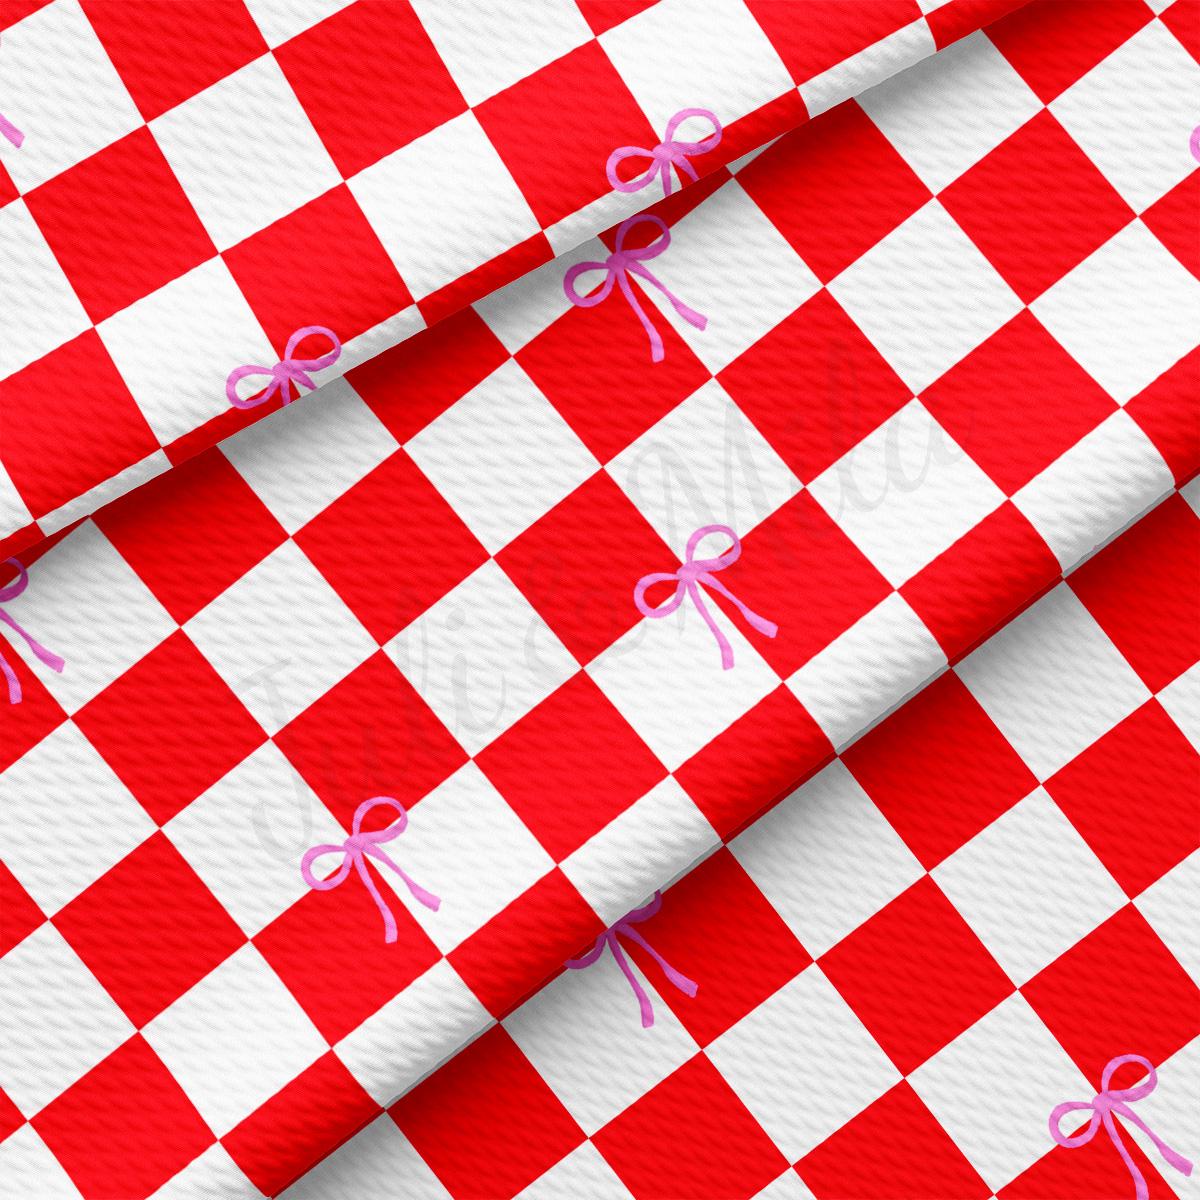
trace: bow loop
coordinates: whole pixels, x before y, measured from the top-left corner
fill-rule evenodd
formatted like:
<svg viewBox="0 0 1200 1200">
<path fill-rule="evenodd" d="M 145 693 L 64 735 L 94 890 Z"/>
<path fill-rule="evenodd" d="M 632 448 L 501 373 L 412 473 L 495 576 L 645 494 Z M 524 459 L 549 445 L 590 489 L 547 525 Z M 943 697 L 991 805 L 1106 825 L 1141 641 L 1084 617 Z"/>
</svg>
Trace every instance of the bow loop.
<svg viewBox="0 0 1200 1200">
<path fill-rule="evenodd" d="M 329 367 L 340 357 L 342 346 L 336 334 L 324 326 L 307 326 L 297 330 L 286 343 L 284 358 L 272 366 L 249 364 L 237 368 L 227 377 L 226 392 L 227 398 L 232 405 L 240 409 L 251 409 L 268 402 L 278 394 L 282 394 L 282 403 L 286 405 L 299 396 L 301 388 L 312 391 L 317 387 L 311 373 Z M 307 336 L 318 335 L 328 339 L 331 345 L 330 350 L 314 358 L 303 359 L 295 357 L 300 344 Z M 258 394 L 245 399 L 238 394 L 237 385 L 243 379 L 264 376 L 270 380 Z"/>
<path fill-rule="evenodd" d="M 606 164 L 606 174 L 610 184 L 617 191 L 628 194 L 644 189 L 656 178 L 661 179 L 665 196 L 671 196 L 674 186 L 671 169 L 695 182 L 699 177 L 688 157 L 709 152 L 722 140 L 722 126 L 713 112 L 701 108 L 689 108 L 678 111 L 668 122 L 663 140 L 652 148 L 625 146 L 613 151 Z M 704 118 L 712 124 L 712 132 L 695 141 L 682 141 L 675 138 L 676 131 L 687 120 L 694 117 Z M 629 180 L 622 180 L 617 168 L 628 159 L 645 159 L 648 163 L 647 167 Z"/>
<path fill-rule="evenodd" d="M 57 673 L 62 673 L 66 661 L 40 644 L 9 614 L 0 607 L 0 621 L 20 636 L 37 659 Z M 17 558 L 8 558 L 5 563 L 16 569 L 17 578 L 11 583 L 0 588 L 0 603 L 15 599 L 25 591 L 28 585 L 28 571 Z M 21 702 L 23 694 L 20 682 L 15 672 L 0 652 L 0 674 L 6 679 L 10 705 Z"/>
</svg>

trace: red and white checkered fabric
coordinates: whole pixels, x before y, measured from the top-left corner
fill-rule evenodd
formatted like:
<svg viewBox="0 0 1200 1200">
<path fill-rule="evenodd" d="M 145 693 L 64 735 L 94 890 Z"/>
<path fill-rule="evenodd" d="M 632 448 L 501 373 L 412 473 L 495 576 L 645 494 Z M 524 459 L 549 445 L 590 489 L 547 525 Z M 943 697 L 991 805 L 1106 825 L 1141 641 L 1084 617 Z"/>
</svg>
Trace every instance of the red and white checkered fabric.
<svg viewBox="0 0 1200 1200">
<path fill-rule="evenodd" d="M 666 1200 L 1125 1200 L 1134 1194 L 1129 1172 L 1104 1134 L 1076 1151 L 1052 1146 L 1048 1115 L 1063 1099 L 1091 1099 L 1112 1056 L 1136 1050 L 1159 1067 L 1158 1092 L 1134 1107 L 1160 1137 L 1195 1160 L 1200 1150 L 1200 947 L 1194 914 L 1200 881 L 1197 787 L 1200 771 L 1200 641 L 1194 617 L 1200 519 L 1177 494 L 665 892 L 661 913 L 640 927 L 653 947 L 700 984 L 694 1000 L 670 988 L 648 956 L 630 945 L 658 1014 L 654 1028 L 642 1030 L 628 986 L 610 958 L 582 972 L 566 972 L 467 1048 L 286 1193 L 285 1200 L 506 1200 Z M 1125 1135 L 1154 1197 L 1195 1197 L 1198 1183 L 1166 1168 L 1149 1142 L 1130 1127 Z"/>
<path fill-rule="evenodd" d="M 657 312 L 668 355 L 651 368 L 641 327 L 616 298 L 593 310 L 569 308 L 560 288 L 565 264 L 606 253 L 595 240 L 346 373 L 346 378 L 144 484 L 39 552 L 26 593 L 6 607 L 69 664 L 61 677 L 11 655 L 26 693 L 0 724 L 0 1175 L 21 1195 L 238 1197 L 279 1190 L 532 990 L 616 917 L 694 863 L 1200 467 L 1193 419 L 1200 303 L 1185 191 L 1197 183 L 1179 98 L 1199 80 L 1183 0 L 1160 13 L 1137 0 L 1102 20 L 1071 5 L 1035 4 L 812 122 L 662 206 L 673 227 L 662 279 L 712 321 L 704 333 Z M 360 802 L 383 792 L 411 808 L 398 860 L 445 903 L 436 915 L 389 891 L 401 935 L 385 947 L 377 908 L 354 880 L 330 893 L 308 892 L 297 867 L 306 846 L 343 839 Z M 717 614 L 737 661 L 727 673 L 698 614 L 642 621 L 630 598 L 640 575 L 673 569 L 693 528 L 716 520 L 738 530 L 744 555 L 722 578 L 742 601 L 781 627 L 774 641 L 748 631 L 732 607 Z M 1103 733 L 1086 722 L 1020 745 L 1024 708 L 1002 692 L 989 716 L 1043 782 Z M 1162 689 L 1134 668 L 1113 725 Z M 1082 676 L 1051 655 L 1045 694 L 1073 696 Z M 1174 647 L 1189 649 L 1185 604 Z"/>
</svg>

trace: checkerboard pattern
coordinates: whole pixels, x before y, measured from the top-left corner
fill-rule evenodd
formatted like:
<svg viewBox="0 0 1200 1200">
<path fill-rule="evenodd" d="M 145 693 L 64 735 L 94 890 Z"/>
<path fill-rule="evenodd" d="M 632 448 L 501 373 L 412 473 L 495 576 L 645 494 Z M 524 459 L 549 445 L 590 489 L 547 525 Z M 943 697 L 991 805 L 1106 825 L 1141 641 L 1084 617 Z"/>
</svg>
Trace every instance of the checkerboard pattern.
<svg viewBox="0 0 1200 1200">
<path fill-rule="evenodd" d="M 844 104 L 657 209 L 672 220 L 664 281 L 712 318 L 707 332 L 659 315 L 667 356 L 653 369 L 642 331 L 616 300 L 591 310 L 568 308 L 561 273 L 574 260 L 604 256 L 597 239 L 348 371 L 317 404 L 296 404 L 141 485 L 69 533 L 41 544 L 28 589 L 10 608 L 20 622 L 68 661 L 63 676 L 14 656 L 27 698 L 0 722 L 0 1177 L 17 1180 L 18 1195 L 274 1194 L 493 1022 L 518 1008 L 567 959 L 653 890 L 735 835 L 776 798 L 953 663 L 981 706 L 1048 791 L 1048 780 L 1171 683 L 1195 656 L 1188 605 L 1155 558 L 1131 550 L 1128 583 L 1136 603 L 1072 592 L 1101 629 L 1086 661 L 1008 632 L 968 652 L 1073 567 L 1200 469 L 1191 402 L 1199 369 L 1200 279 L 1157 206 L 1196 181 L 1181 120 L 1184 166 L 1168 171 L 1168 129 L 1149 150 L 1139 115 L 1200 78 L 1177 7 L 1138 3 L 1100 37 L 1089 14 L 1024 10 Z M 444 900 L 436 915 L 396 884 L 397 941 L 385 947 L 375 904 L 356 880 L 328 893 L 308 892 L 297 870 L 309 845 L 340 841 L 366 798 L 388 794 L 411 809 L 400 864 Z M 675 618 L 642 621 L 630 599 L 641 575 L 673 570 L 691 532 L 704 523 L 732 526 L 743 540 L 723 583 L 781 632 L 773 641 L 748 630 L 725 601 L 713 601 L 738 665 L 723 673 L 712 634 L 686 604 Z M 1074 192 L 1117 196 L 1120 218 L 1045 267 L 1085 215 L 1047 211 L 1032 198 L 1003 205 L 1006 235 L 991 239 L 954 194 L 1018 145 L 1032 164 L 1015 179 L 1078 172 Z M 1129 153 L 1089 145 L 1077 92 L 1100 96 Z M 898 1071 L 918 1070 L 919 1033 L 863 1019 Z M 1169 498 L 1154 515 L 1174 513 L 1168 548 L 1195 536 L 1195 514 Z M 1031 698 L 1098 699 L 1056 721 L 1031 708 Z M 996 947 L 997 972 L 1037 970 L 1036 951 Z M 1014 674 L 972 668 L 993 646 L 1021 665 Z M 860 957 L 844 967 L 867 1007 L 871 966 Z M 1055 633 L 1081 634 L 1070 601 L 1051 608 Z M 702 1062 L 695 1083 L 718 1110 L 722 1084 Z M 985 814 L 991 777 L 954 810 Z M 952 883 L 918 889 L 923 921 Z M 771 970 L 804 966 L 781 940 Z M 415 1123 L 441 1105 L 401 1100 Z"/>
<path fill-rule="evenodd" d="M 623 144 L 654 146 L 672 113 L 700 102 L 715 109 L 728 129 L 724 141 L 698 164 L 705 174 L 1013 7 L 1020 0 L 868 0 L 860 4 L 783 5 L 746 0 L 520 0 L 502 4 L 437 0 L 5 0 L 0 7 L 0 109 L 27 135 L 20 149 L 0 140 L 0 546 L 12 555 L 264 415 L 231 411 L 224 383 L 235 366 L 278 361 L 292 332 L 309 325 L 331 326 L 345 346 L 340 361 L 321 376 L 330 379 L 559 254 L 648 201 L 612 193 L 603 170 L 610 151 Z"/>
</svg>

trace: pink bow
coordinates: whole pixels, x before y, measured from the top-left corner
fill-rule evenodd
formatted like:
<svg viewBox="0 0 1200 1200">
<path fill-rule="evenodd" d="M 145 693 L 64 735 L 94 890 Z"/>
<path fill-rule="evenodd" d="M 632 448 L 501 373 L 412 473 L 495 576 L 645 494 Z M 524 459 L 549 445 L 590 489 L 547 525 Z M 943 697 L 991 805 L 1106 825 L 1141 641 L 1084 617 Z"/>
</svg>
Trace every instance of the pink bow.
<svg viewBox="0 0 1200 1200">
<path fill-rule="evenodd" d="M 687 156 L 706 153 L 718 145 L 722 137 L 722 128 L 716 116 L 709 109 L 689 108 L 677 112 L 667 125 L 663 141 L 651 150 L 634 146 L 628 146 L 617 149 L 609 157 L 606 168 L 608 180 L 615 189 L 623 193 L 632 193 L 647 187 L 656 176 L 661 177 L 665 196 L 671 195 L 673 189 L 672 166 L 682 175 L 686 175 L 694 182 L 699 179 Z M 707 118 L 712 124 L 714 132 L 699 141 L 691 142 L 675 141 L 674 135 L 679 126 L 690 117 Z M 631 157 L 650 159 L 650 163 L 644 172 L 627 181 L 622 181 L 616 171 L 620 163 Z"/>
<path fill-rule="evenodd" d="M 1070 1101 L 1057 1105 L 1050 1115 L 1049 1126 L 1051 1136 L 1057 1144 L 1066 1148 L 1077 1148 L 1090 1142 L 1102 1123 L 1133 1178 L 1136 1200 L 1148 1200 L 1148 1188 L 1144 1177 L 1133 1160 L 1123 1142 L 1113 1115 L 1122 1117 L 1135 1125 L 1149 1137 L 1167 1163 L 1186 1176 L 1190 1176 L 1193 1164 L 1164 1143 L 1129 1106 L 1130 1102 L 1142 1100 L 1151 1094 L 1157 1086 L 1157 1073 L 1148 1059 L 1139 1055 L 1128 1054 L 1112 1058 L 1103 1070 L 1100 1091 L 1091 1102 Z M 1149 1077 L 1136 1087 L 1112 1091 L 1109 1086 L 1114 1073 L 1125 1063 L 1137 1063 L 1146 1069 Z M 1092 1114 L 1089 1124 L 1081 1133 L 1068 1137 L 1061 1132 L 1061 1120 L 1070 1112 L 1090 1110 Z"/>
<path fill-rule="evenodd" d="M 394 915 L 380 894 L 367 867 L 366 858 L 371 856 L 390 868 L 401 878 L 417 901 L 435 912 L 440 908 L 440 899 L 419 886 L 380 848 L 380 844 L 393 840 L 406 829 L 408 817 L 403 805 L 391 797 L 380 796 L 363 802 L 354 813 L 351 835 L 341 845 L 323 844 L 310 848 L 304 855 L 300 871 L 307 885 L 318 891 L 327 891 L 337 887 L 347 878 L 352 867 L 356 869 L 384 918 L 386 943 L 397 941 L 397 927 Z M 397 812 L 397 821 L 383 829 L 367 833 L 360 830 L 366 816 L 373 808 L 381 805 L 390 807 Z M 337 871 L 327 879 L 318 879 L 312 872 L 312 863 L 323 854 L 343 852 L 343 860 Z"/>
<path fill-rule="evenodd" d="M 641 578 L 635 586 L 634 603 L 642 615 L 649 618 L 662 618 L 670 615 L 678 609 L 685 595 L 690 596 L 697 610 L 712 632 L 720 648 L 722 667 L 728 671 L 734 664 L 732 648 L 713 618 L 704 602 L 698 585 L 702 583 L 722 595 L 737 607 L 751 626 L 772 639 L 777 635 L 778 626 L 754 613 L 717 580 L 713 573 L 724 569 L 736 561 L 741 555 L 741 541 L 730 527 L 719 524 L 703 526 L 693 533 L 687 542 L 685 562 L 674 572 L 649 574 Z M 733 542 L 729 550 L 715 558 L 696 560 L 694 556 L 701 540 L 711 533 L 726 534 Z M 659 608 L 651 608 L 644 599 L 646 591 L 656 583 L 677 581 L 675 595 Z"/>
<path fill-rule="evenodd" d="M 682 303 L 643 265 L 644 261 L 656 257 L 669 247 L 670 234 L 665 222 L 655 215 L 643 213 L 627 219 L 618 227 L 614 252 L 603 262 L 582 262 L 570 268 L 564 278 L 564 292 L 573 305 L 586 308 L 595 306 L 607 298 L 616 282 L 645 329 L 652 347 L 652 361 L 659 362 L 664 356 L 662 339 L 642 308 L 630 283 L 629 274 L 636 275 L 662 292 L 682 318 L 703 331 L 708 319 Z M 625 239 L 632 228 L 640 222 L 653 223 L 660 231 L 660 236 L 644 247 L 628 250 L 624 248 Z M 607 274 L 597 291 L 582 297 L 575 288 L 575 281 L 581 274 L 594 270 L 605 270 Z"/>
<path fill-rule="evenodd" d="M 269 401 L 281 390 L 284 406 L 292 401 L 292 386 L 295 386 L 297 399 L 301 387 L 313 390 L 317 387 L 309 373 L 332 365 L 341 354 L 341 343 L 332 330 L 321 326 L 309 326 L 296 330 L 287 343 L 283 360 L 271 367 L 250 364 L 236 368 L 227 379 L 226 394 L 231 404 L 240 409 L 251 409 Z M 328 338 L 332 346 L 330 351 L 316 359 L 298 359 L 294 357 L 297 347 L 307 337 L 318 333 Z M 270 376 L 270 383 L 260 394 L 243 400 L 235 390 L 239 381 L 250 376 Z"/>
<path fill-rule="evenodd" d="M 573 970 L 583 969 L 595 963 L 602 954 L 606 946 L 610 948 L 617 964 L 632 988 L 639 1004 L 643 1029 L 654 1025 L 653 1006 L 631 967 L 618 941 L 618 936 L 624 936 L 642 947 L 658 964 L 670 982 L 679 990 L 692 998 L 696 995 L 698 984 L 671 967 L 632 926 L 654 915 L 661 909 L 662 895 L 656 891 L 652 900 L 646 906 L 631 911 L 598 937 L 592 949 L 580 958 L 567 961 L 564 966 Z"/>
<path fill-rule="evenodd" d="M 1193 156 L 1200 163 L 1200 126 L 1197 126 L 1192 132 L 1190 140 L 1190 149 Z"/>
<path fill-rule="evenodd" d="M 62 673 L 65 661 L 42 646 L 9 614 L 0 607 L 0 619 L 22 637 L 37 658 L 57 673 Z M 16 568 L 19 577 L 13 582 L 0 589 L 0 603 L 14 599 L 26 589 L 28 582 L 28 572 L 16 558 L 10 558 L 6 562 Z M 22 697 L 22 690 L 17 675 L 0 653 L 0 671 L 7 680 L 10 704 L 20 703 Z"/>
<path fill-rule="evenodd" d="M 24 134 L 6 118 L 0 113 L 0 135 L 4 136 L 15 148 L 20 148 L 24 140 Z"/>
</svg>

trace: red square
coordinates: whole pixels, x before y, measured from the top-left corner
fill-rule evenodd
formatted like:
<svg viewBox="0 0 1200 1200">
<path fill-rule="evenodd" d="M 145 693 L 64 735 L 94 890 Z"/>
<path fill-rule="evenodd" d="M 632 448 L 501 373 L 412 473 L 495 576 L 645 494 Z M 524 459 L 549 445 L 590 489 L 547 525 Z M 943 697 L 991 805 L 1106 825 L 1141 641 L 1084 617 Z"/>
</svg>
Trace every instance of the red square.
<svg viewBox="0 0 1200 1200">
<path fill-rule="evenodd" d="M 246 938 L 200 878 L 161 832 L 157 832 L 67 905 L 53 919 L 55 925 L 133 1023 L 140 1028 L 177 999 L 243 944 Z"/>
<path fill-rule="evenodd" d="M 1115 411 L 1116 405 L 1096 382 L 1067 354 L 1028 310 L 1024 310 L 933 384 L 922 396 L 923 403 L 952 437 L 1008 496 L 1015 492 Z M 1037 412 L 1037 422 L 1031 427 L 1029 413 Z"/>
<path fill-rule="evenodd" d="M 925 13 L 925 18 L 939 50 L 997 21 L 1015 9 L 1029 2 L 1029 0 L 955 0 Z"/>
<path fill-rule="evenodd" d="M 347 178 L 466 110 L 462 96 L 412 8 L 408 3 L 359 3 L 348 6 L 275 49 L 274 54 L 343 177 Z"/>
<path fill-rule="evenodd" d="M 0 1088 L 0 1144 L 8 1137 L 24 1124 L 24 1117 L 9 1097 Z M 4 951 L 0 949 L 0 956 Z M 0 940 L 0 946 L 4 945 Z"/>
<path fill-rule="evenodd" d="M 505 348 L 473 309 L 466 309 L 422 331 L 347 372 L 346 379 L 399 442 L 407 442 L 509 358 Z"/>
<path fill-rule="evenodd" d="M 0 162 L 0 208 L 18 198 L 20 193 L 8 172 Z"/>
<path fill-rule="evenodd" d="M 497 555 L 497 561 L 581 664 L 586 664 L 643 619 L 634 602 L 634 588 L 639 578 L 671 562 L 673 553 L 607 473 L 597 472 Z"/>
<path fill-rule="evenodd" d="M 620 24 L 657 3 L 659 0 L 576 0 L 577 6 L 587 21 L 594 34 L 599 35 Z"/>
<path fill-rule="evenodd" d="M 1200 846 L 1200 831 L 1197 827 L 1197 785 L 1200 780 L 1200 756 L 1156 700 L 1146 703 L 1047 781 L 1045 787 L 1130 898 L 1138 895 Z"/>
<path fill-rule="evenodd" d="M 266 1196 L 276 1196 L 302 1174 L 363 1128 L 381 1110 L 331 1051 L 280 1090 L 221 1140 L 223 1145 L 247 1177 Z"/>
<path fill-rule="evenodd" d="M 1157 693 L 1200 659 L 1200 622 L 1195 587 L 1200 567 L 1200 518 L 1182 496 L 1174 493 L 1113 543 L 1085 562 L 1070 578 L 1070 586 L 1150 690 Z"/>
<path fill-rule="evenodd" d="M 1187 355 L 1126 404 L 1125 411 L 1149 437 L 1165 460 L 1178 485 L 1182 485 L 1200 470 L 1200 424 L 1195 417 L 1195 397 L 1200 394 L 1200 348 Z"/>
<path fill-rule="evenodd" d="M 742 540 L 742 558 L 719 576 L 722 583 L 752 610 L 779 626 L 775 639 L 753 638 L 755 647 L 780 676 L 786 678 L 891 593 L 891 586 L 806 490 L 792 498 Z M 721 597 L 712 597 L 740 626 L 742 619 L 736 609 Z"/>
<path fill-rule="evenodd" d="M 351 827 L 354 812 L 363 801 L 377 795 L 390 795 L 408 808 L 456 771 L 468 757 L 417 692 L 386 655 L 379 652 L 364 662 L 275 736 L 274 741 L 346 830 Z"/>
<path fill-rule="evenodd" d="M 319 323 L 333 329 L 343 343 L 412 304 L 412 297 L 388 255 L 348 188 L 341 184 L 223 253 L 226 263 L 263 328 L 281 357 L 290 337 L 301 327 Z"/>
<path fill-rule="evenodd" d="M 788 1168 L 786 1160 L 723 1077 L 703 1054 L 698 1054 L 591 1137 L 593 1143 L 637 1200 L 714 1200 L 748 1200 Z"/>
<path fill-rule="evenodd" d="M 720 374 L 719 380 L 745 414 L 804 483 L 813 480 L 913 398 L 911 392 L 830 294 L 822 290 L 759 340 Z"/>
<path fill-rule="evenodd" d="M 378 877 L 391 869 L 372 862 L 368 866 L 379 892 L 396 920 L 397 940 L 385 942 L 384 916 L 355 871 L 338 887 L 325 891 L 311 890 L 253 938 L 253 942 L 330 1044 L 340 1040 L 402 991 L 441 958 L 439 951 L 391 888 Z M 326 877 L 337 869 L 341 860 L 332 853 L 314 864 L 314 873 Z M 404 865 L 403 838 L 387 851 L 400 866 Z M 418 878 L 417 882 L 438 895 L 438 881 Z M 393 881 L 403 890 L 404 884 L 392 874 Z"/>
<path fill-rule="evenodd" d="M 1136 215 L 1048 110 L 1042 111 L 943 191 L 939 197 L 949 212 L 1024 302 L 1028 304 L 1096 250 Z"/>
<path fill-rule="evenodd" d="M 140 1035 L 135 1035 L 36 1115 L 31 1124 L 82 1193 L 91 1200 L 129 1200 L 155 1191 L 215 1142 L 214 1136 L 170 1072 Z"/>
<path fill-rule="evenodd" d="M 476 762 L 556 862 L 564 859 L 665 777 L 668 772 L 589 677 L 579 672 L 476 757 Z"/>
<path fill-rule="evenodd" d="M 1200 277 L 1200 238 L 1196 238 L 1195 215 L 1200 209 L 1200 171 L 1193 170 L 1185 179 L 1141 214 L 1142 221 L 1193 275 Z M 1200 10 L 1193 19 L 1195 26 L 1200 27 Z M 1177 0 L 1176 7 L 1180 7 L 1184 0 Z"/>
<path fill-rule="evenodd" d="M 92 321 L 98 323 L 215 255 L 215 248 L 148 127 L 142 127 L 76 166 L 59 174 L 26 195 L 26 203 Z M 98 407 L 91 388 L 77 389 L 93 408 Z"/>
<path fill-rule="evenodd" d="M 776 0 L 748 0 L 747 6 L 771 42 L 797 85 L 804 83 L 921 17 L 921 9 L 915 0 L 875 0 L 870 4 L 848 4 L 843 0 L 807 0 L 800 4 L 781 4 Z"/>
<path fill-rule="evenodd" d="M 738 181 L 823 283 L 831 280 L 928 201 L 931 193 L 860 107 L 853 101 L 841 104 L 792 131 L 738 174 Z"/>
<path fill-rule="evenodd" d="M 795 1164 L 797 1172 L 818 1200 L 843 1200 L 847 1197 L 869 1197 L 873 1200 L 985 1200 L 993 1194 L 964 1155 L 906 1081 L 902 1081 Z"/>
<path fill-rule="evenodd" d="M 400 449 L 295 534 L 295 540 L 376 640 L 383 644 L 421 615 L 487 560 L 487 553 L 451 507 L 404 451 Z"/>
<path fill-rule="evenodd" d="M 781 685 L 704 747 L 674 773 L 676 778 L 719 834 L 727 840 L 776 799 L 795 788 L 803 778 L 829 759 L 834 749 L 823 731 L 786 686 Z"/>
<path fill-rule="evenodd" d="M 1177 0 L 1160 13 L 1160 19 L 1196 60 L 1200 63 L 1200 0 Z"/>
<path fill-rule="evenodd" d="M 1045 105 L 1098 64 L 1153 18 L 1153 10 L 1142 0 L 1057 0 L 1053 3 L 1028 4 L 989 27 L 988 36 Z"/>
<path fill-rule="evenodd" d="M 436 290 L 420 297 L 417 303 L 418 309 L 428 327 L 435 324 L 554 259 L 555 255 L 552 246 L 543 232 L 539 231 L 496 255 Z"/>
<path fill-rule="evenodd" d="M 1127 905 L 1022 987 L 1023 994 L 1070 1057 L 1097 1089 L 1104 1067 L 1115 1055 L 1138 1052 L 1157 1066 L 1200 1034 L 1200 991 L 1134 905 Z"/>
<path fill-rule="evenodd" d="M 45 921 L 45 916 L 2 860 L 0 860 L 0 959 Z"/>
<path fill-rule="evenodd" d="M 900 592 L 937 639 L 950 661 L 955 661 L 1061 577 L 1060 564 L 1040 534 L 1011 502 L 1006 501 L 902 586 Z"/>
<path fill-rule="evenodd" d="M 564 962 L 589 947 L 604 929 L 598 917 L 562 872 L 555 867 L 450 953 L 448 960 L 473 993 L 495 1018 L 505 1016 L 562 969 Z"/>
<path fill-rule="evenodd" d="M 614 149 L 626 145 L 653 147 L 659 140 L 625 83 L 598 42 L 593 39 L 475 107 L 475 113 L 543 228 L 550 226 L 612 190 L 606 175 L 606 162 Z M 603 98 L 603 120 L 569 120 L 574 97 Z"/>
<path fill-rule="evenodd" d="M 47 514 L 160 448 L 159 444 L 94 329 L 90 330 L 0 382 L 0 427 L 5 432 L 0 444 L 0 460 L 35 518 Z"/>
<path fill-rule="evenodd" d="M 1013 992 L 1012 983 L 931 878 L 924 877 L 838 944 L 819 961 L 823 971 L 902 1073 L 909 1074 Z"/>
<path fill-rule="evenodd" d="M 4 771 L 67 719 L 61 707 L 27 663 L 28 650 L 23 641 L 6 628 L 4 634 L 0 634 L 0 655 L 18 677 L 22 698 L 19 704 L 9 704 L 6 685 L 0 691 L 0 772 Z M 9 583 L 15 574 L 10 567 L 0 562 L 0 586 Z"/>
<path fill-rule="evenodd" d="M 75 715 L 76 723 L 154 820 L 163 825 L 214 784 L 267 739 L 264 732 L 183 631 L 175 632 Z"/>
<path fill-rule="evenodd" d="M 623 943 L 648 979 L 654 982 L 659 995 L 701 1046 L 707 1046 L 812 963 L 811 957 L 727 848 L 722 847 L 670 888 L 657 915 L 636 928 L 669 964 L 700 985 L 694 998 L 672 987 L 655 961 L 633 942 Z"/>
<path fill-rule="evenodd" d="M 150 121 L 237 70 L 269 50 L 243 0 L 139 0 L 135 3 L 115 4 L 105 0 L 84 0 L 84 11 L 145 121 Z"/>
<path fill-rule="evenodd" d="M 246 482 L 219 450 L 214 448 L 171 468 L 100 510 L 93 519 L 173 618 L 182 625 L 286 540 L 286 532 Z"/>
<path fill-rule="evenodd" d="M 503 1028 L 497 1025 L 461 1051 L 389 1110 L 397 1125 L 456 1200 L 497 1200 L 513 1196 L 586 1140 L 574 1120 Z"/>
<path fill-rule="evenodd" d="M 1036 779 L 958 676 L 951 672 L 943 674 L 843 753 L 843 762 L 928 871 L 938 864 L 1038 786 Z"/>
<path fill-rule="evenodd" d="M 588 309 L 573 307 L 515 355 L 517 361 L 602 464 L 612 459 L 712 377 L 677 333 L 664 321 L 657 323 L 666 354 L 660 363 L 651 364 L 645 331 L 617 291 L 598 307 Z"/>
</svg>

